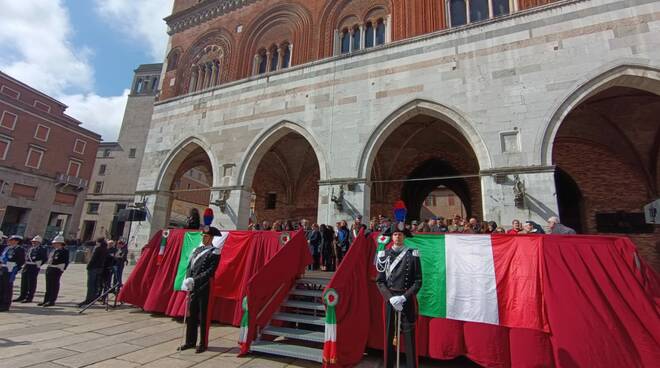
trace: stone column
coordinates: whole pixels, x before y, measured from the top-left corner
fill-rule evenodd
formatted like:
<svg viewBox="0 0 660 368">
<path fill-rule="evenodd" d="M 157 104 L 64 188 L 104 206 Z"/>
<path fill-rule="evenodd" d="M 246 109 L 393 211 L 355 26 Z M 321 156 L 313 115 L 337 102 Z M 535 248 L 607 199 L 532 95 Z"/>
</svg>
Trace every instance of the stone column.
<svg viewBox="0 0 660 368">
<path fill-rule="evenodd" d="M 209 87 L 215 86 L 216 85 L 217 73 L 218 69 L 217 65 L 215 61 L 214 60 L 211 64 L 211 76 L 210 80 Z"/>
<path fill-rule="evenodd" d="M 257 75 L 259 71 L 259 67 L 260 55 L 258 54 L 257 53 L 254 57 L 253 64 L 253 68 L 252 75 Z"/>
<path fill-rule="evenodd" d="M 248 225 L 250 214 L 250 210 L 251 192 L 244 190 L 240 187 L 227 187 L 225 188 L 212 188 L 211 193 L 211 202 L 210 207 L 214 212 L 214 218 L 213 225 L 221 229 L 226 229 L 230 230 L 235 229 L 246 230 Z M 225 205 L 223 212 L 216 201 L 222 198 L 224 192 L 228 192 L 228 198 L 225 199 Z"/>
<path fill-rule="evenodd" d="M 195 91 L 198 75 L 198 71 L 197 70 L 193 70 L 192 73 L 188 92 L 191 93 Z M 196 67 L 195 69 L 197 69 Z"/>
<path fill-rule="evenodd" d="M 392 40 L 392 25 L 391 27 L 392 22 L 392 18 L 391 14 L 388 14 L 386 18 L 384 19 L 385 31 L 385 43 L 390 43 Z"/>
<path fill-rule="evenodd" d="M 350 34 L 349 41 L 349 53 L 352 53 L 353 51 L 353 41 L 355 32 L 356 31 L 352 28 L 348 30 L 349 36 Z"/>
<path fill-rule="evenodd" d="M 270 51 L 267 51 L 266 54 L 266 66 L 265 71 L 266 73 L 270 71 L 271 63 L 272 59 L 272 55 Z"/>
<path fill-rule="evenodd" d="M 335 29 L 333 33 L 333 55 L 338 55 L 340 54 L 341 46 L 340 37 L 340 33 L 338 29 Z"/>
<path fill-rule="evenodd" d="M 157 231 L 166 227 L 171 205 L 171 193 L 167 192 L 151 192 L 146 194 L 136 195 L 135 200 L 136 203 L 145 203 L 145 208 L 147 212 L 147 217 L 146 221 L 140 222 L 133 222 L 131 226 L 131 233 L 128 240 L 130 253 L 134 254 L 135 258 L 138 258 L 141 250 L 148 242 Z"/>
<path fill-rule="evenodd" d="M 524 189 L 524 205 L 516 206 L 514 198 L 514 187 L 516 183 L 515 168 L 508 170 L 498 169 L 487 172 L 488 176 L 482 176 L 481 181 L 482 192 L 483 214 L 485 220 L 494 221 L 501 225 L 510 227 L 513 219 L 518 219 L 522 221 L 529 220 L 534 221 L 546 227 L 546 220 L 551 216 L 558 216 L 558 208 L 553 166 L 544 168 L 535 168 L 533 172 L 520 170 L 521 173 L 517 174 L 519 182 Z"/>
<path fill-rule="evenodd" d="M 360 49 L 362 50 L 364 49 L 366 44 L 365 41 L 366 37 L 364 24 L 360 24 L 359 26 L 360 38 Z"/>
<path fill-rule="evenodd" d="M 283 50 L 280 45 L 277 49 L 277 53 L 278 57 L 276 70 L 281 70 L 283 63 L 284 54 L 283 56 Z"/>
<path fill-rule="evenodd" d="M 328 181 L 320 184 L 319 191 L 318 217 L 317 221 L 319 224 L 323 223 L 333 225 L 340 220 L 352 221 L 358 215 L 362 215 L 364 219 L 368 219 L 370 214 L 370 185 L 367 183 L 344 184 L 334 183 Z M 332 200 L 333 195 L 338 197 L 340 192 L 340 186 L 343 186 L 343 193 L 342 210 L 338 209 L 336 204 Z"/>
<path fill-rule="evenodd" d="M 289 59 L 288 63 L 289 67 L 291 67 L 293 63 L 293 46 L 294 46 L 291 42 L 289 45 Z"/>
</svg>

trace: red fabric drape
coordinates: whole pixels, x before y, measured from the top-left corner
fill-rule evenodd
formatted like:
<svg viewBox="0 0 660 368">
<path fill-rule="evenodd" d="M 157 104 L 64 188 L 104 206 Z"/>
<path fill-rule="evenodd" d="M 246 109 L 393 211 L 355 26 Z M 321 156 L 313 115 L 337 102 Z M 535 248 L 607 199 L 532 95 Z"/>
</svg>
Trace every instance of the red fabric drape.
<svg viewBox="0 0 660 368">
<path fill-rule="evenodd" d="M 147 245 L 143 248 L 139 260 L 122 287 L 118 296 L 119 301 L 130 304 L 139 306 L 143 306 L 147 296 L 146 292 L 150 289 L 154 279 L 156 271 L 159 267 L 157 263 L 157 257 L 162 235 L 162 231 L 158 231 L 150 240 Z"/>
<path fill-rule="evenodd" d="M 248 316 L 249 321 L 247 342 L 242 348 L 241 353 L 246 353 L 245 350 L 256 337 L 257 327 L 265 327 L 274 312 L 280 308 L 280 304 L 288 294 L 298 276 L 304 273 L 305 267 L 313 262 L 304 233 L 301 229 L 292 238 L 250 279 L 247 285 Z"/>
<path fill-rule="evenodd" d="M 239 302 L 246 293 L 247 281 L 280 250 L 279 237 L 281 233 L 269 232 L 231 231 L 223 249 L 220 263 L 214 277 L 214 288 L 210 315 L 212 320 L 239 326 L 242 313 Z M 160 265 L 156 265 L 161 237 L 160 231 L 151 239 L 119 295 L 119 300 L 141 307 L 150 312 L 163 313 L 169 316 L 180 317 L 184 316 L 186 305 L 186 292 L 173 291 L 173 284 L 176 273 L 185 232 L 191 230 L 172 229 L 168 238 L 165 252 Z"/>
<path fill-rule="evenodd" d="M 629 239 L 613 237 L 547 235 L 541 237 L 542 283 L 550 334 L 540 331 L 442 319 L 420 317 L 417 328 L 418 351 L 420 355 L 438 359 L 451 359 L 463 354 L 484 367 L 553 367 L 620 367 L 655 366 L 660 360 L 660 301 L 658 276 L 642 261 Z M 337 320 L 338 367 L 358 364 L 365 347 L 383 349 L 383 301 L 373 281 L 373 271 L 365 272 L 372 269 L 376 243 L 373 237 L 366 241 L 355 242 L 329 286 L 338 291 Z M 368 313 L 359 305 L 364 298 L 368 299 Z M 366 282 L 366 290 L 352 286 Z"/>
</svg>

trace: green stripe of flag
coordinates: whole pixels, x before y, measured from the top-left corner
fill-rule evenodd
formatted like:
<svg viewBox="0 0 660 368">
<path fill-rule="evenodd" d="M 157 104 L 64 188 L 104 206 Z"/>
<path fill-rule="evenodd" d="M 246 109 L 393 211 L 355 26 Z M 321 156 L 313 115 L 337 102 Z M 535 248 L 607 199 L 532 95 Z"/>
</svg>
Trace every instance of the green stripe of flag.
<svg viewBox="0 0 660 368">
<path fill-rule="evenodd" d="M 414 237 L 405 239 L 405 245 L 410 248 L 419 250 L 421 261 L 423 282 L 422 287 L 417 296 L 420 314 L 429 317 L 436 317 L 445 318 L 447 314 L 446 285 L 446 266 L 445 235 L 432 234 L 415 234 Z"/>
<path fill-rule="evenodd" d="M 184 237 L 183 246 L 182 244 L 181 254 L 174 283 L 174 291 L 181 291 L 183 281 L 186 277 L 186 273 L 188 264 L 193 250 L 201 244 L 201 240 L 202 236 L 201 232 L 187 232 Z"/>
</svg>

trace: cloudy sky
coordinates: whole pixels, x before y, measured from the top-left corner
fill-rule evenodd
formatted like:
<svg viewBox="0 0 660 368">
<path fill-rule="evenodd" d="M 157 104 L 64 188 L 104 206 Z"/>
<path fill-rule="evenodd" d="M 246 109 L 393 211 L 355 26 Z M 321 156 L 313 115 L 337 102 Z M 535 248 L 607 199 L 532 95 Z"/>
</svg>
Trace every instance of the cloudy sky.
<svg viewBox="0 0 660 368">
<path fill-rule="evenodd" d="M 83 122 L 83 126 L 102 135 L 105 141 L 115 140 L 119 130 L 133 71 L 140 64 L 162 62 L 167 41 L 166 26 L 162 19 L 171 12 L 173 0 L 0 0 L 0 8 L 3 14 L 0 23 L 0 70 L 68 105 L 67 113 Z"/>
</svg>

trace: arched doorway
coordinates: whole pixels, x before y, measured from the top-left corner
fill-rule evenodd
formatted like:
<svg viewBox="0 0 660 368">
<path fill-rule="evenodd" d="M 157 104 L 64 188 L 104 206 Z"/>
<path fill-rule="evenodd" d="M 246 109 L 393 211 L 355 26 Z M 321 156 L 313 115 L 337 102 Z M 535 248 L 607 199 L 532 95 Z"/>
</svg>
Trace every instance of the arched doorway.
<svg viewBox="0 0 660 368">
<path fill-rule="evenodd" d="M 294 131 L 288 131 L 283 136 L 279 137 L 272 142 L 268 141 L 262 143 L 267 147 L 261 147 L 263 152 L 254 172 L 254 177 L 250 181 L 253 195 L 251 206 L 252 213 L 251 220 L 257 223 L 289 220 L 295 223 L 304 218 L 314 223 L 317 218 L 318 206 L 320 171 L 319 161 L 311 144 L 303 135 Z"/>
<path fill-rule="evenodd" d="M 171 174 L 164 178 L 167 182 L 160 183 L 171 193 L 166 222 L 167 227 L 186 227 L 187 219 L 193 209 L 197 210 L 201 217 L 205 209 L 209 207 L 210 197 L 210 189 L 213 184 L 213 171 L 211 161 L 206 151 L 200 146 L 194 143 L 189 143 L 177 155 L 168 169 Z"/>
<path fill-rule="evenodd" d="M 384 140 L 375 157 L 370 175 L 371 187 L 371 215 L 392 216 L 392 208 L 395 201 L 401 199 L 405 202 L 408 212 L 408 220 L 423 220 L 430 214 L 425 210 L 425 203 L 432 194 L 439 191 L 450 194 L 454 198 L 458 198 L 466 216 L 481 217 L 481 190 L 479 176 L 479 162 L 471 145 L 459 130 L 441 118 L 418 112 L 400 125 Z M 446 212 L 452 217 L 458 213 Z"/>
<path fill-rule="evenodd" d="M 660 96 L 651 92 L 647 88 L 639 89 L 632 87 L 629 82 L 624 86 L 615 84 L 606 88 L 601 88 L 572 109 L 561 123 L 553 142 L 552 159 L 558 170 L 556 176 L 557 196 L 562 222 L 586 233 L 605 233 L 628 234 L 638 246 L 641 252 L 656 268 L 660 265 L 656 248 L 660 226 L 645 224 L 643 206 L 658 198 L 660 162 Z M 637 78 L 646 85 L 656 83 L 656 88 L 660 86 L 660 82 Z"/>
</svg>

